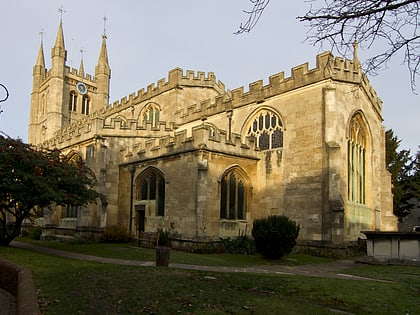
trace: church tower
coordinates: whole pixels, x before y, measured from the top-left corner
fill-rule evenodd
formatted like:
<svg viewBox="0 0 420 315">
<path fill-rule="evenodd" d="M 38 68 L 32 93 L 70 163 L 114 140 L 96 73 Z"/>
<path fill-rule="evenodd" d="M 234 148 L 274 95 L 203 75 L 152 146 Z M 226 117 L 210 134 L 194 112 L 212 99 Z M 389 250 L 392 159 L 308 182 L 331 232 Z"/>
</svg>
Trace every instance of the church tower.
<svg viewBox="0 0 420 315">
<path fill-rule="evenodd" d="M 41 42 L 36 63 L 33 69 L 33 85 L 31 99 L 30 120 L 28 134 L 28 142 L 35 145 L 39 144 L 53 137 L 57 131 L 67 127 L 92 113 L 109 105 L 109 85 L 111 71 L 109 67 L 105 33 L 102 37 L 102 43 L 94 77 L 84 72 L 83 56 L 78 70 L 66 66 L 67 56 L 64 39 L 62 19 L 59 26 L 54 46 L 51 51 L 51 69 L 46 69 L 43 48 L 43 39 Z"/>
</svg>

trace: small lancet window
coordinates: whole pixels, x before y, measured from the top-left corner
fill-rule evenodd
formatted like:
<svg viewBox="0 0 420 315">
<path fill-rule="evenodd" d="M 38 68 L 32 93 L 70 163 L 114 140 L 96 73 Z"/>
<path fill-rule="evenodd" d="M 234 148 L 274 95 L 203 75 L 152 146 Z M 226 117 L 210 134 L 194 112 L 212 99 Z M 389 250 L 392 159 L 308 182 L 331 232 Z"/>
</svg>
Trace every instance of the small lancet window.
<svg viewBox="0 0 420 315">
<path fill-rule="evenodd" d="M 82 103 L 82 114 L 87 115 L 89 115 L 90 111 L 90 100 L 88 96 L 83 96 Z"/>
<path fill-rule="evenodd" d="M 76 112 L 77 108 L 77 95 L 75 91 L 71 91 L 70 93 L 69 102 L 69 111 L 73 111 Z"/>
</svg>

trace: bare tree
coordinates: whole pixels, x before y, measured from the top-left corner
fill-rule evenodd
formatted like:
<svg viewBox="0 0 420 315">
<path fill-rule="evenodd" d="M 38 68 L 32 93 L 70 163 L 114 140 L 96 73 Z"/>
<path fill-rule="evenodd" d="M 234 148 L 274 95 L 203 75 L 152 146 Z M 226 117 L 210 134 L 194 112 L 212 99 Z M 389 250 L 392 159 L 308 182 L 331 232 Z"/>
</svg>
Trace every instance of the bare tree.
<svg viewBox="0 0 420 315">
<path fill-rule="evenodd" d="M 247 21 L 243 24 L 241 23 L 238 31 L 233 34 L 240 34 L 245 32 L 249 32 L 254 28 L 261 16 L 261 15 L 268 4 L 269 4 L 270 0 L 248 0 L 253 4 L 253 8 L 249 11 L 245 10 L 242 11 L 248 15 L 248 17 Z"/>
<path fill-rule="evenodd" d="M 374 55 L 364 62 L 364 70 L 368 73 L 374 75 L 377 71 L 387 67 L 389 60 L 398 54 L 403 54 L 403 62 L 409 70 L 412 90 L 415 91 L 415 79 L 419 75 L 420 53 L 420 17 L 419 12 L 420 0 L 323 0 L 320 7 L 314 6 L 321 1 L 311 0 L 311 9 L 303 16 L 297 18 L 301 21 L 309 23 L 310 30 L 307 34 L 307 39 L 313 44 L 320 44 L 327 42 L 342 55 L 346 55 L 352 48 L 353 42 L 358 42 L 362 48 L 371 49 Z"/>
<path fill-rule="evenodd" d="M 420 71 L 420 0 L 305 0 L 312 5 L 304 16 L 297 17 L 301 22 L 308 22 L 309 30 L 307 34 L 307 40 L 313 45 L 329 43 L 331 51 L 337 50 L 338 54 L 345 56 L 353 49 L 353 43 L 358 42 L 361 48 L 367 50 L 373 54 L 362 64 L 366 73 L 374 75 L 379 71 L 387 67 L 390 60 L 398 55 L 402 57 L 402 64 L 406 65 L 410 74 L 411 88 L 415 91 L 415 83 Z M 245 11 L 249 16 L 248 22 L 242 25 L 237 33 L 249 32 L 256 24 L 269 1 L 265 0 L 250 0 L 255 5 L 252 11 Z"/>
<path fill-rule="evenodd" d="M 8 99 L 9 95 L 8 88 L 7 90 L 6 86 L 0 83 L 0 87 L 4 89 L 5 95 L 4 97 L 0 99 L 0 103 L 6 101 Z M 1 104 L 0 106 L 0 114 L 4 111 L 1 108 Z"/>
</svg>

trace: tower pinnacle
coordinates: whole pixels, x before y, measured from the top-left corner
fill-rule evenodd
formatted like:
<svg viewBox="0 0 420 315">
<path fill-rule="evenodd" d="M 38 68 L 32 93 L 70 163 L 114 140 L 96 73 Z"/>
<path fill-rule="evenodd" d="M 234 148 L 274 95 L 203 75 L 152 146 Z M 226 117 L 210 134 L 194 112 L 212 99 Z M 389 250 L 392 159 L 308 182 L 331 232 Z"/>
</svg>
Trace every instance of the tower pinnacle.
<svg viewBox="0 0 420 315">
<path fill-rule="evenodd" d="M 43 49 L 43 41 L 41 38 L 40 46 L 37 58 L 36 65 L 34 65 L 41 68 L 39 69 L 45 69 L 45 61 Z"/>
</svg>

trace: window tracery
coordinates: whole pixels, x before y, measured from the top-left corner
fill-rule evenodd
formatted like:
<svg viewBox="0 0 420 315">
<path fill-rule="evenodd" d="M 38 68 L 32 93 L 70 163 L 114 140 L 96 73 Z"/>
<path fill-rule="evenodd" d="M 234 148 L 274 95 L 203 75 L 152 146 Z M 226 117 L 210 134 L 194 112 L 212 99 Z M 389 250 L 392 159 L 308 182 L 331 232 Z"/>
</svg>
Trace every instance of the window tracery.
<svg viewBox="0 0 420 315">
<path fill-rule="evenodd" d="M 246 182 L 241 174 L 236 170 L 238 169 L 233 169 L 225 174 L 222 178 L 221 183 L 220 216 L 221 219 L 238 220 L 244 220 L 247 206 L 247 187 Z"/>
<path fill-rule="evenodd" d="M 268 110 L 264 110 L 259 112 L 254 118 L 250 124 L 247 132 L 247 136 L 254 140 L 257 147 L 261 150 L 267 150 L 279 148 L 283 148 L 283 127 L 282 122 L 279 116 L 273 112 Z"/>
<path fill-rule="evenodd" d="M 348 143 L 348 200 L 356 203 L 365 204 L 366 200 L 366 182 L 365 184 L 366 176 L 366 141 L 367 137 L 366 128 L 364 124 L 363 119 L 360 113 L 357 113 L 352 119 L 350 123 L 350 133 Z"/>
<path fill-rule="evenodd" d="M 150 208 L 150 212 L 156 216 L 165 216 L 165 181 L 163 176 L 156 169 L 150 169 L 141 174 L 137 182 L 137 194 L 136 198 L 138 202 L 142 202 L 148 204 Z"/>
<path fill-rule="evenodd" d="M 151 123 L 153 127 L 156 127 L 159 121 L 160 117 L 160 109 L 158 105 L 153 103 L 150 103 L 143 112 L 143 116 L 142 118 L 144 123 Z"/>
</svg>

